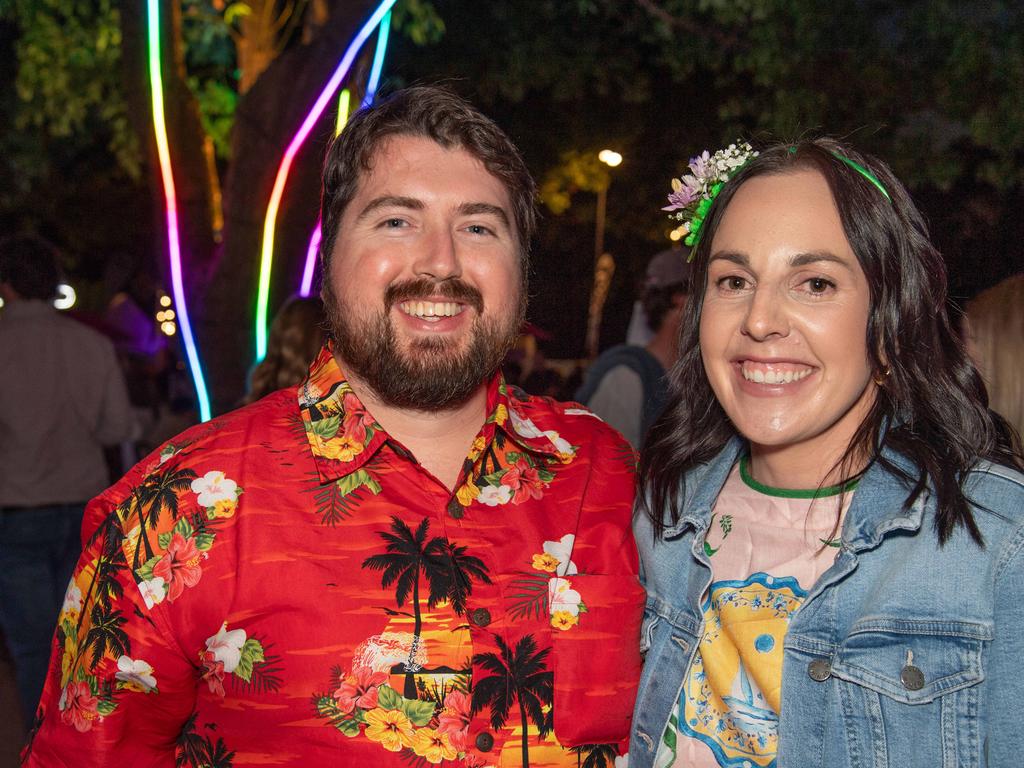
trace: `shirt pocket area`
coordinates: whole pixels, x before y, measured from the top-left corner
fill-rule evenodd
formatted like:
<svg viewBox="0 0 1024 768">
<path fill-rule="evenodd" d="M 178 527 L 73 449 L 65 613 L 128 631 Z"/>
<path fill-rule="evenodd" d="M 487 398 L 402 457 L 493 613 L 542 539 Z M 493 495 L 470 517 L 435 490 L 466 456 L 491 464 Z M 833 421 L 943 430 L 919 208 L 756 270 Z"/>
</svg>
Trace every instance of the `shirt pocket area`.
<svg viewBox="0 0 1024 768">
<path fill-rule="evenodd" d="M 897 702 L 914 705 L 928 703 L 945 694 L 978 684 L 983 680 L 982 657 L 985 644 L 993 638 L 993 627 L 977 623 L 895 619 L 873 619 L 857 623 L 838 651 L 832 663 L 831 672 L 836 677 L 871 689 Z"/>
<path fill-rule="evenodd" d="M 641 667 L 641 658 L 638 644 L 645 596 L 644 590 L 635 577 L 615 575 L 577 574 L 571 576 L 573 587 L 579 591 L 586 606 L 586 612 L 581 612 L 578 624 L 565 630 L 552 627 L 551 631 L 554 678 L 554 725 L 558 741 L 565 747 L 589 744 L 626 744 Z"/>
</svg>

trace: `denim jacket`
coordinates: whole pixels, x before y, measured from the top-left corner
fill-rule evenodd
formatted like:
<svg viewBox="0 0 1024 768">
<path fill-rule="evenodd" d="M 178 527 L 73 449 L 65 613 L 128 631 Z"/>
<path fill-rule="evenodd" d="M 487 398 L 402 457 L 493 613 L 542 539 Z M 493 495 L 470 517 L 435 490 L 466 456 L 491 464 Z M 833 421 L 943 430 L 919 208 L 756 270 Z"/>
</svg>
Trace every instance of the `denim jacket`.
<svg viewBox="0 0 1024 768">
<path fill-rule="evenodd" d="M 836 560 L 812 588 L 791 619 L 784 645 L 777 768 L 1016 768 L 1024 761 L 1024 475 L 986 462 L 970 473 L 965 488 L 986 546 L 981 549 L 960 526 L 941 548 L 934 528 L 935 502 L 925 493 L 908 509 L 902 508 L 909 491 L 904 481 L 876 463 L 862 477 L 844 522 Z M 704 629 L 700 602 L 713 574 L 702 547 L 714 503 L 744 444 L 737 438 L 714 459 L 687 473 L 681 518 L 655 543 L 650 522 L 641 512 L 634 523 L 647 596 L 640 648 L 646 655 L 631 731 L 630 768 L 651 767 Z M 888 451 L 884 457 L 917 476 L 911 462 Z"/>
</svg>

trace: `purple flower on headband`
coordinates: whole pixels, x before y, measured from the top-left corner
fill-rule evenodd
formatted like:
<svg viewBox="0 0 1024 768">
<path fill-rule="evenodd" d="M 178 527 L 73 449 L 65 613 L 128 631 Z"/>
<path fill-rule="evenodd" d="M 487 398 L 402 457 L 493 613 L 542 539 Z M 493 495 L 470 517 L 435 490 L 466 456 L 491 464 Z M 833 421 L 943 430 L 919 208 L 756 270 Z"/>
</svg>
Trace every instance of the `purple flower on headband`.
<svg viewBox="0 0 1024 768">
<path fill-rule="evenodd" d="M 708 178 L 711 174 L 711 157 L 708 151 L 706 150 L 700 155 L 690 159 L 689 167 L 695 177 L 699 179 L 703 179 Z"/>
<path fill-rule="evenodd" d="M 663 208 L 664 211 L 674 211 L 684 209 L 700 197 L 703 183 L 692 175 L 686 175 L 679 179 L 672 179 L 672 185 L 673 191 L 668 195 L 669 206 Z"/>
<path fill-rule="evenodd" d="M 695 190 L 688 186 L 680 185 L 679 189 L 672 192 L 668 195 L 668 200 L 670 205 L 662 208 L 663 211 L 674 211 L 683 209 L 690 205 L 696 198 L 696 194 Z"/>
</svg>

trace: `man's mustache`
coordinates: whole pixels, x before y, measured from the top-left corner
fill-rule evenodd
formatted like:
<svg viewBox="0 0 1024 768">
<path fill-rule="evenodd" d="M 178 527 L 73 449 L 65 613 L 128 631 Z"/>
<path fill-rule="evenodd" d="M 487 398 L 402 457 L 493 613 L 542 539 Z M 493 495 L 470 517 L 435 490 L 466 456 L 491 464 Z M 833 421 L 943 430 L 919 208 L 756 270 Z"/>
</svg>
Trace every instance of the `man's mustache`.
<svg viewBox="0 0 1024 768">
<path fill-rule="evenodd" d="M 432 296 L 438 296 L 471 306 L 480 314 L 483 309 L 483 299 L 481 293 L 475 288 L 456 278 L 437 281 L 422 278 L 393 284 L 387 288 L 384 299 L 386 308 L 390 308 L 400 302 Z"/>
</svg>

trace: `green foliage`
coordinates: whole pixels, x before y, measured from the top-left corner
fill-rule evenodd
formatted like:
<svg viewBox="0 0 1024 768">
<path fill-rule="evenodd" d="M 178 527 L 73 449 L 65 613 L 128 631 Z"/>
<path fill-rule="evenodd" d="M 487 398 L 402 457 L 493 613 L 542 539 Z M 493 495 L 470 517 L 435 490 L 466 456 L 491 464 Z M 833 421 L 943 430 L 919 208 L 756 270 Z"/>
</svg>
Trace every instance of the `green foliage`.
<svg viewBox="0 0 1024 768">
<path fill-rule="evenodd" d="M 392 13 L 392 23 L 394 28 L 402 33 L 416 44 L 420 46 L 438 42 L 445 33 L 445 23 L 430 0 L 399 0 L 394 7 Z"/>
<path fill-rule="evenodd" d="M 610 181 L 609 168 L 597 158 L 599 149 L 583 152 L 573 149 L 563 153 L 558 164 L 552 167 L 545 175 L 539 187 L 540 198 L 550 211 L 557 215 L 564 213 L 570 207 L 572 195 L 579 190 L 594 193 L 608 188 Z"/>
<path fill-rule="evenodd" d="M 15 125 L 19 130 L 36 133 L 46 138 L 84 144 L 94 143 L 97 132 L 105 138 L 107 147 L 123 169 L 136 179 L 140 172 L 139 148 L 129 125 L 122 90 L 120 17 L 114 0 L 8 0 L 0 8 L 0 14 L 17 24 L 19 32 L 15 47 L 18 68 L 15 83 L 17 98 Z"/>
<path fill-rule="evenodd" d="M 254 665 L 265 660 L 264 654 L 264 650 L 260 642 L 252 638 L 247 638 L 241 649 L 239 662 L 235 669 L 234 674 L 247 682 L 251 681 Z"/>
<path fill-rule="evenodd" d="M 240 19 L 252 12 L 247 3 L 215 3 L 210 0 L 182 0 L 182 31 L 189 88 L 197 102 L 203 130 L 213 143 L 217 157 L 222 160 L 230 160 L 230 140 L 238 99 L 238 75 L 234 37 L 237 33 Z"/>
</svg>

